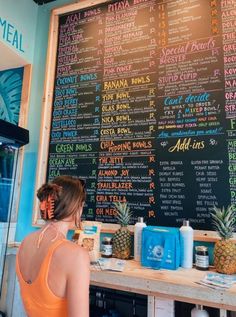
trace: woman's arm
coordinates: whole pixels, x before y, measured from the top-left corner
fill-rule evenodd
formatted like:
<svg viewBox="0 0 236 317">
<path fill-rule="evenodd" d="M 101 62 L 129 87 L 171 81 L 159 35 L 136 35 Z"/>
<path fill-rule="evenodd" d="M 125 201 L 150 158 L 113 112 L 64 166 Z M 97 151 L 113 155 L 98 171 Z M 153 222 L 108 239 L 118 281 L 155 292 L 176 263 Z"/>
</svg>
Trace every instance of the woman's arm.
<svg viewBox="0 0 236 317">
<path fill-rule="evenodd" d="M 73 258 L 73 263 L 71 263 L 70 272 L 68 273 L 67 284 L 66 296 L 68 303 L 68 317 L 89 317 L 89 292 L 90 270 L 90 262 L 88 253 L 84 248 L 79 247 L 75 251 L 75 255 Z"/>
</svg>

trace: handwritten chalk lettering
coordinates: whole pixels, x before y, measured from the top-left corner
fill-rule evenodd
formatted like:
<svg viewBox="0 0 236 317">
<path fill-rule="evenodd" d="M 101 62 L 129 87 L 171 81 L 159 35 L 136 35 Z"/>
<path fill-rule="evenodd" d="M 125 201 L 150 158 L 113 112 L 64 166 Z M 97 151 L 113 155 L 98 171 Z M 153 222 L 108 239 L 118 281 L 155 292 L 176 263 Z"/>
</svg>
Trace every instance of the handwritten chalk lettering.
<svg viewBox="0 0 236 317">
<path fill-rule="evenodd" d="M 108 151 L 111 152 L 117 152 L 130 151 L 132 150 L 131 143 L 130 141 L 126 141 L 126 142 L 116 145 L 114 145 L 114 142 L 110 147 L 109 145 Z"/>
<path fill-rule="evenodd" d="M 76 120 L 74 119 L 64 119 L 66 120 L 54 121 L 53 120 L 52 127 L 54 128 L 59 127 L 63 128 L 72 127 L 76 127 Z"/>
<path fill-rule="evenodd" d="M 65 138 L 74 138 L 78 136 L 78 134 L 77 130 L 65 130 L 67 131 L 63 131 L 62 137 Z"/>
<path fill-rule="evenodd" d="M 83 42 L 85 40 L 84 37 L 83 33 L 75 33 L 77 34 L 72 34 L 71 36 L 72 40 L 73 41 L 69 43 L 65 42 L 67 43 L 63 43 L 68 40 L 66 39 L 63 41 L 59 40 L 60 44 L 61 45 L 70 44 L 74 42 Z"/>
<path fill-rule="evenodd" d="M 150 83 L 151 81 L 150 77 L 148 74 L 147 76 L 143 76 L 139 77 L 131 78 L 131 85 L 136 85 Z"/>
<path fill-rule="evenodd" d="M 233 17 L 235 17 L 236 15 L 236 10 L 234 9 L 235 10 L 231 10 L 223 11 L 222 14 L 222 18 Z"/>
<path fill-rule="evenodd" d="M 133 188 L 133 184 L 130 182 L 98 182 L 97 187 L 99 189 L 120 189 L 118 190 L 123 189 L 131 189 Z"/>
<path fill-rule="evenodd" d="M 117 46 L 109 47 L 105 47 L 104 51 L 106 55 L 109 55 L 113 53 L 117 53 L 115 54 L 122 52 L 122 46 L 120 45 L 115 45 Z"/>
<path fill-rule="evenodd" d="M 102 95 L 103 102 L 104 101 L 108 101 L 113 100 L 113 96 L 115 95 L 111 94 L 105 94 L 107 95 Z M 114 105 L 110 106 L 113 107 L 113 106 Z M 115 109 L 110 109 L 113 110 Z M 105 107 L 107 106 L 103 106 Z M 107 108 L 103 108 L 105 109 Z M 106 111 L 108 110 L 104 110 Z"/>
<path fill-rule="evenodd" d="M 51 137 L 52 141 L 54 139 L 60 139 L 62 137 L 62 133 L 59 131 L 56 132 L 52 131 L 51 133 Z"/>
<path fill-rule="evenodd" d="M 223 39 L 224 41 L 229 40 L 235 40 L 236 38 L 236 32 L 230 32 L 232 33 L 227 33 L 223 34 Z"/>
<path fill-rule="evenodd" d="M 49 161 L 50 167 L 54 167 L 63 166 L 65 163 L 65 159 L 57 158 L 50 158 Z"/>
<path fill-rule="evenodd" d="M 224 74 L 226 75 L 224 76 L 236 75 L 236 68 L 227 68 L 229 69 L 225 69 Z"/>
<path fill-rule="evenodd" d="M 91 9 L 83 12 L 83 16 L 84 18 L 91 17 L 98 15 L 101 13 L 101 9 L 99 8 L 95 8 L 97 9 Z"/>
<path fill-rule="evenodd" d="M 74 144 L 57 144 L 56 147 L 56 153 L 70 153 L 74 152 Z"/>
<path fill-rule="evenodd" d="M 226 80 L 225 83 L 225 88 L 236 88 L 236 79 L 231 79 L 233 80 Z"/>
<path fill-rule="evenodd" d="M 65 88 L 61 89 L 57 88 L 56 89 L 55 93 L 56 97 L 64 97 L 73 95 L 77 94 L 77 88 Z"/>
<path fill-rule="evenodd" d="M 205 93 L 201 93 L 196 95 L 189 94 L 185 99 L 185 103 L 200 102 L 204 102 L 209 100 L 210 94 L 211 93 L 203 92 Z"/>
<path fill-rule="evenodd" d="M 104 58 L 104 60 L 103 61 L 105 66 L 108 65 L 110 65 L 114 63 L 114 58 L 112 57 L 107 57 L 109 58 Z"/>
<path fill-rule="evenodd" d="M 236 172 L 236 164 L 229 164 L 228 169 L 230 172 Z"/>
<path fill-rule="evenodd" d="M 129 92 L 118 92 L 117 94 L 116 92 L 115 98 L 119 100 L 120 99 L 126 99 L 130 98 L 130 96 Z"/>
<path fill-rule="evenodd" d="M 231 130 L 236 129 L 236 119 L 230 119 L 230 129 L 233 129 Z"/>
<path fill-rule="evenodd" d="M 118 175 L 118 171 L 116 170 L 99 170 L 98 175 L 99 177 L 103 176 L 104 177 L 114 177 Z"/>
<path fill-rule="evenodd" d="M 190 43 L 188 42 L 184 45 L 179 45 L 176 47 L 171 48 L 167 47 L 162 48 L 160 58 L 168 56 L 178 55 L 185 54 L 188 52 L 190 45 Z"/>
<path fill-rule="evenodd" d="M 63 35 L 65 36 L 60 36 L 59 41 L 59 46 L 70 45 L 71 41 L 71 36 L 69 35 Z M 72 35 L 72 39 L 74 37 L 77 37 L 77 35 Z"/>
<path fill-rule="evenodd" d="M 63 116 L 77 116 L 77 109 L 64 109 L 63 112 Z"/>
<path fill-rule="evenodd" d="M 212 36 L 209 40 L 205 41 L 193 41 L 191 44 L 191 46 L 190 51 L 193 52 L 200 51 L 205 50 L 203 51 L 213 49 L 215 47 L 216 43 L 215 39 Z"/>
<path fill-rule="evenodd" d="M 183 97 L 181 94 L 180 96 L 176 97 L 177 98 L 166 97 L 164 100 L 164 105 L 176 105 L 182 103 Z"/>
<path fill-rule="evenodd" d="M 129 1 L 127 0 L 124 1 L 116 2 L 112 4 L 109 4 L 108 7 L 108 12 L 115 12 L 121 10 L 123 10 L 130 7 Z"/>
<path fill-rule="evenodd" d="M 62 56 L 58 57 L 58 66 L 60 66 L 66 64 L 66 65 L 68 64 L 72 64 L 77 62 L 77 54 L 69 54 L 71 55 Z"/>
<path fill-rule="evenodd" d="M 70 73 L 71 69 L 71 65 L 61 65 L 63 66 L 58 66 L 57 69 L 57 76 L 66 75 L 68 75 Z"/>
<path fill-rule="evenodd" d="M 79 81 L 80 79 L 81 83 L 83 81 L 87 81 L 96 80 L 98 76 L 97 77 L 97 73 L 87 73 L 89 74 L 84 74 L 80 75 Z"/>
<path fill-rule="evenodd" d="M 81 18 L 81 14 L 79 11 L 78 13 L 74 13 L 74 14 L 68 16 L 66 20 L 66 25 L 71 25 L 76 24 L 78 23 L 80 18 Z"/>
<path fill-rule="evenodd" d="M 105 29 L 105 33 L 114 33 L 118 34 L 117 33 L 126 31 L 128 28 L 128 30 L 135 27 L 135 22 L 133 21 L 134 22 L 129 22 L 116 25 L 116 24 L 111 25 L 106 27 Z"/>
<path fill-rule="evenodd" d="M 76 144 L 75 147 L 75 152 L 91 152 L 93 150 L 92 145 L 93 144 L 83 143 L 85 144 L 78 143 L 80 144 Z"/>
<path fill-rule="evenodd" d="M 205 141 L 199 141 L 193 140 L 193 142 L 191 138 L 184 138 L 184 140 L 178 139 L 177 143 L 173 146 L 172 146 L 167 150 L 170 152 L 177 152 L 181 151 L 183 152 L 191 150 L 191 149 L 198 150 L 204 149 L 205 145 Z"/>
<path fill-rule="evenodd" d="M 103 158 L 99 158 L 99 163 L 102 164 L 123 164 L 124 160 L 124 158 L 122 157 L 101 157 Z"/>
<path fill-rule="evenodd" d="M 233 56 L 224 56 L 224 63 L 226 64 L 230 63 L 228 64 L 236 62 L 236 55 L 231 55 Z"/>
<path fill-rule="evenodd" d="M 119 89 L 128 87 L 128 81 L 125 79 L 121 79 L 119 80 L 109 81 L 105 81 L 104 84 L 104 90 L 106 90 Z"/>
<path fill-rule="evenodd" d="M 110 68 L 105 68 L 104 71 L 104 75 L 109 75 L 122 73 L 129 72 L 132 70 L 132 64 L 128 64 L 130 65 L 119 66 Z"/>
<path fill-rule="evenodd" d="M 160 65 L 171 64 L 175 64 L 183 62 L 186 60 L 186 56 L 184 55 L 174 55 L 170 56 L 164 56 L 160 57 Z"/>
<path fill-rule="evenodd" d="M 78 83 L 77 82 L 78 75 L 71 75 L 73 76 L 69 76 L 61 77 L 57 78 L 56 83 L 57 86 L 72 84 Z"/>
<path fill-rule="evenodd" d="M 236 177 L 230 177 L 229 180 L 229 184 L 232 185 L 236 185 Z"/>
<path fill-rule="evenodd" d="M 70 25 L 64 24 L 66 25 L 61 25 L 60 28 L 60 36 L 65 34 L 77 32 L 76 31 L 75 25 Z"/>
<path fill-rule="evenodd" d="M 14 48 L 23 53 L 26 51 L 23 48 L 23 37 L 22 33 L 18 33 L 20 32 L 15 28 L 15 26 L 11 24 L 6 20 L 5 20 L 0 17 L 0 31 L 2 31 L 2 36 L 3 40 L 7 42 L 13 46 Z"/>
<path fill-rule="evenodd" d="M 224 52 L 228 53 L 235 52 L 236 50 L 236 44 L 234 43 L 229 43 L 231 44 L 227 44 L 223 45 L 223 48 Z M 235 23 L 235 28 L 236 26 L 236 20 L 234 21 Z"/>
<path fill-rule="evenodd" d="M 51 170 L 50 168 L 49 173 L 49 177 L 54 178 L 60 176 L 60 170 Z"/>
</svg>

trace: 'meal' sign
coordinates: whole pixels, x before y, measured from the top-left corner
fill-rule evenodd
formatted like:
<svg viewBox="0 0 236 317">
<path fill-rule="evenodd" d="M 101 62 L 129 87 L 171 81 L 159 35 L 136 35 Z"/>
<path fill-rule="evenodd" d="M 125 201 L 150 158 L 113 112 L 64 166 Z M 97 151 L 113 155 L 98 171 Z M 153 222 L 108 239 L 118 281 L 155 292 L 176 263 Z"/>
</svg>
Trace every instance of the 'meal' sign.
<svg viewBox="0 0 236 317">
<path fill-rule="evenodd" d="M 21 33 L 11 24 L 6 20 L 5 20 L 0 17 L 0 37 L 2 37 L 4 41 L 8 42 L 9 43 L 16 49 L 22 52 L 24 52 L 23 45 L 23 37 Z"/>
</svg>

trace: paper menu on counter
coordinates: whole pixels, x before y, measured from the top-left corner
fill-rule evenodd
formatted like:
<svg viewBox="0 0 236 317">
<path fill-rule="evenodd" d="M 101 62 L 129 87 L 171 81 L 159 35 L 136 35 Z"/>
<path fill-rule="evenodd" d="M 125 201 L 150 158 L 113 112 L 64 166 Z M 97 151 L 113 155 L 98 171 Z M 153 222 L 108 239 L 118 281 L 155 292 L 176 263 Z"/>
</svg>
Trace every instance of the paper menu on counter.
<svg viewBox="0 0 236 317">
<path fill-rule="evenodd" d="M 122 272 L 124 269 L 126 261 L 124 260 L 119 259 L 115 258 L 99 258 L 97 262 L 98 262 L 101 270 L 106 270 Z"/>
<path fill-rule="evenodd" d="M 205 275 L 205 277 L 198 283 L 212 288 L 219 289 L 227 289 L 231 287 L 232 285 L 236 283 L 236 275 L 227 275 L 214 272 L 210 272 Z"/>
</svg>

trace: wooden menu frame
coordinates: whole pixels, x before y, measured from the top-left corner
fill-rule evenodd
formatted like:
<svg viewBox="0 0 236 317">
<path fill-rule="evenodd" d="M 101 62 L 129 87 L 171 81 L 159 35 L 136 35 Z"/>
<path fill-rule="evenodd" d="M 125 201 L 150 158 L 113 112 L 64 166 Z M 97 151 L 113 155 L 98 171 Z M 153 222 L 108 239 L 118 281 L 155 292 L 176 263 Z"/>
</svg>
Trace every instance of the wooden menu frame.
<svg viewBox="0 0 236 317">
<path fill-rule="evenodd" d="M 38 157 L 38 163 L 35 190 L 35 196 L 36 198 L 36 190 L 45 182 L 46 178 L 47 165 L 49 146 L 50 129 L 51 121 L 54 86 L 56 63 L 57 46 L 59 27 L 59 16 L 65 14 L 97 5 L 109 2 L 111 0 L 97 0 L 93 1 L 89 0 L 79 2 L 53 9 L 51 15 L 49 33 L 45 79 L 43 100 L 42 107 L 41 129 L 40 134 L 40 143 Z M 213 242 L 217 241 L 219 239 L 215 231 L 195 230 L 194 235 L 196 241 Z M 35 198 L 34 205 L 33 220 L 33 226 L 41 226 L 44 222 L 39 216 L 38 202 Z M 103 223 L 102 226 L 102 231 L 112 233 L 118 229 L 120 225 Z M 131 231 L 133 231 L 133 226 L 130 226 Z M 236 234 L 233 238 L 236 239 Z"/>
</svg>

